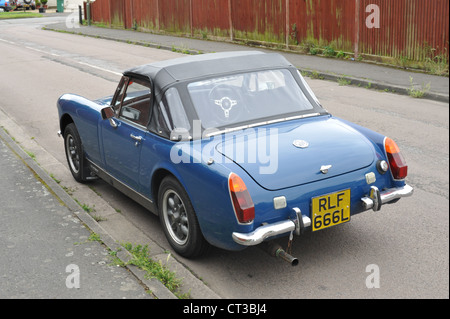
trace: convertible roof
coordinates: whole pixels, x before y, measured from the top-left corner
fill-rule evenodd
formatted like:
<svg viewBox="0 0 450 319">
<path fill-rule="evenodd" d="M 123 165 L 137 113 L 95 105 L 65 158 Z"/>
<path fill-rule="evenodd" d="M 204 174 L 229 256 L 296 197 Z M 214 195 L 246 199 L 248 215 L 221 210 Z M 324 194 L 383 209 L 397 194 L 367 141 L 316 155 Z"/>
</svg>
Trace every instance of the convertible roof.
<svg viewBox="0 0 450 319">
<path fill-rule="evenodd" d="M 275 53 L 271 53 L 267 54 L 259 51 L 237 51 L 235 52 L 228 52 L 204 54 L 185 57 L 153 63 L 135 67 L 124 72 L 124 76 L 133 76 L 149 78 L 155 85 L 157 90 L 175 82 L 202 78 L 215 75 L 261 69 L 293 66 L 282 55 Z"/>
</svg>

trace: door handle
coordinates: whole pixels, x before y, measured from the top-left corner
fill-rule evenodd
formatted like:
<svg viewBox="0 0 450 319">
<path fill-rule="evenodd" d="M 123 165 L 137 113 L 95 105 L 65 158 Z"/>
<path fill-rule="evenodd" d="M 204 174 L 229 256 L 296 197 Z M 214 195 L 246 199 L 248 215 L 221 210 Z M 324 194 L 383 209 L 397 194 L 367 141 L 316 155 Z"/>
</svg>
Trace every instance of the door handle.
<svg viewBox="0 0 450 319">
<path fill-rule="evenodd" d="M 136 148 L 138 146 L 141 141 L 142 143 L 143 137 L 141 136 L 135 136 L 134 134 L 130 134 L 130 137 L 136 141 L 135 144 Z"/>
</svg>

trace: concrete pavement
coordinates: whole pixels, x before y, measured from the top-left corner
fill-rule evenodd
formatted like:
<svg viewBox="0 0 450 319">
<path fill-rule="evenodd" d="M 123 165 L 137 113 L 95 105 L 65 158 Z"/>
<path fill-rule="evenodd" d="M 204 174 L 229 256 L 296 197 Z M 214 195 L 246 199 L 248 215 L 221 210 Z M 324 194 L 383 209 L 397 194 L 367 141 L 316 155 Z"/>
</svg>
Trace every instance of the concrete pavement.
<svg viewBox="0 0 450 319">
<path fill-rule="evenodd" d="M 354 85 L 379 90 L 386 90 L 400 94 L 408 94 L 408 89 L 412 88 L 411 77 L 415 89 L 422 90 L 429 84 L 430 88 L 424 98 L 445 102 L 449 102 L 449 78 L 422 73 L 411 70 L 405 70 L 378 64 L 300 54 L 287 51 L 277 51 L 283 55 L 300 70 L 315 77 L 335 81 L 342 79 L 350 81 L 350 85 Z M 215 52 L 246 50 L 258 50 L 270 52 L 274 52 L 274 50 L 258 47 L 251 47 L 236 43 L 215 41 L 140 32 L 91 26 L 80 26 L 77 22 L 77 13 L 70 14 L 65 23 L 58 23 L 46 26 L 46 30 L 62 31 L 87 36 L 118 41 L 157 48 L 193 54 Z"/>
<path fill-rule="evenodd" d="M 116 252 L 118 258 L 125 263 L 131 259 L 131 255 L 120 244 L 127 243 L 134 245 L 148 245 L 150 258 L 167 266 L 183 282 L 178 293 L 187 295 L 193 299 L 220 299 L 219 295 L 214 292 L 181 263 L 168 255 L 166 251 L 112 207 L 100 196 L 96 196 L 89 186 L 75 183 L 65 163 L 61 163 L 32 139 L 27 136 L 21 127 L 0 110 L 0 243 L 6 243 L 7 254 L 0 250 L 0 298 L 57 298 L 78 299 L 82 298 L 129 299 L 177 299 L 177 297 L 156 278 L 148 278 L 143 270 L 133 265 L 128 265 L 124 268 L 111 265 L 112 261 L 109 252 Z M 80 289 L 66 288 L 65 281 L 74 271 L 65 273 L 65 268 L 72 265 L 78 266 L 80 277 Z M 99 223 L 79 205 L 86 202 L 93 203 L 96 211 L 95 216 L 102 219 Z M 47 172 L 63 180 L 60 186 Z M 94 233 L 100 241 L 90 242 L 89 237 Z M 26 181 L 21 182 L 22 175 L 26 175 Z M 31 282 L 27 287 L 22 285 Z M 83 248 L 87 251 L 82 255 Z M 79 229 L 75 230 L 77 224 Z"/>
<path fill-rule="evenodd" d="M 0 240 L 1 244 L 0 271 L 0 299 L 96 299 L 100 298 L 115 299 L 155 299 L 155 295 L 146 292 L 146 287 L 140 283 L 127 269 L 113 265 L 108 249 L 97 241 L 91 239 L 93 229 L 100 232 L 97 227 L 86 226 L 86 222 L 93 225 L 83 213 L 69 200 L 60 198 L 56 193 L 61 188 L 54 184 L 43 171 L 1 128 L 0 133 L 0 194 L 1 199 L 0 218 Z"/>
</svg>

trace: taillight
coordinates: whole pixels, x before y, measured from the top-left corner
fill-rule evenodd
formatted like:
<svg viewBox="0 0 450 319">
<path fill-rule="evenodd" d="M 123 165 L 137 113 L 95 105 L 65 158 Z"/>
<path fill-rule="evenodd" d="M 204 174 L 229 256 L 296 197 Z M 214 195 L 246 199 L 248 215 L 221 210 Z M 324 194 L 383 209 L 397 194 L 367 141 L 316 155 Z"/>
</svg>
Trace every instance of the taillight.
<svg viewBox="0 0 450 319">
<path fill-rule="evenodd" d="M 406 178 L 407 174 L 408 167 L 396 143 L 390 138 L 385 138 L 385 148 L 388 159 L 392 174 L 395 179 L 402 179 Z"/>
<path fill-rule="evenodd" d="M 241 223 L 249 223 L 253 221 L 255 217 L 255 211 L 253 202 L 245 184 L 241 178 L 237 174 L 231 173 L 228 180 L 229 184 L 229 188 L 231 200 L 235 211 L 236 216 L 240 224 Z"/>
</svg>

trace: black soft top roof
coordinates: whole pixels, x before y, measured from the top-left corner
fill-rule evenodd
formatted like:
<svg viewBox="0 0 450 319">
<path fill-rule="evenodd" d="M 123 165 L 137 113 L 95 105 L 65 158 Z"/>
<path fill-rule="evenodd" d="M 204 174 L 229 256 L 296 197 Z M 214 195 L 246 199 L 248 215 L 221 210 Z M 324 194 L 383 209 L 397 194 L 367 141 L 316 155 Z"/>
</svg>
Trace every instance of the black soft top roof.
<svg viewBox="0 0 450 319">
<path fill-rule="evenodd" d="M 194 79 L 199 79 L 216 75 L 238 72 L 243 72 L 252 70 L 273 68 L 288 67 L 293 66 L 282 55 L 275 53 L 265 53 L 258 51 L 238 51 L 236 52 L 228 52 L 204 54 L 173 59 L 139 66 L 130 69 L 124 72 L 125 76 L 143 77 L 151 80 L 155 85 L 156 93 L 168 85 L 176 82 Z"/>
</svg>

